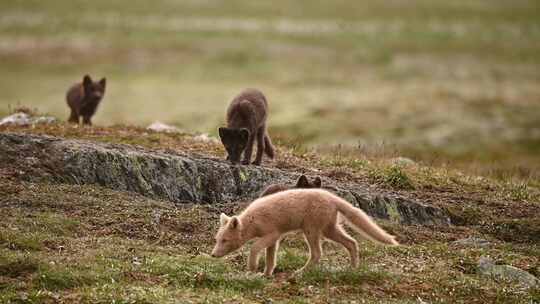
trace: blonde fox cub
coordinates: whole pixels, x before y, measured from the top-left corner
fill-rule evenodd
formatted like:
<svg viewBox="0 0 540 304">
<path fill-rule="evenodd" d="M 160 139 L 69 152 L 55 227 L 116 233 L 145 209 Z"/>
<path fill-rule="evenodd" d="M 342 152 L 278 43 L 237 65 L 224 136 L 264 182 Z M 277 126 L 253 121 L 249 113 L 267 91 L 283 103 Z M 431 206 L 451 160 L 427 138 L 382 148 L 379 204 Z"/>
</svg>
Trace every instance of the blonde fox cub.
<svg viewBox="0 0 540 304">
<path fill-rule="evenodd" d="M 307 263 L 298 271 L 301 271 L 318 263 L 322 253 L 321 241 L 323 237 L 341 244 L 347 249 L 350 255 L 352 267 L 356 267 L 358 263 L 358 253 L 357 242 L 342 229 L 337 216 L 342 215 L 352 227 L 356 229 L 363 237 L 382 244 L 398 245 L 398 242 L 381 228 L 362 210 L 354 207 L 349 203 L 328 191 L 317 189 L 293 189 L 262 197 L 251 203 L 240 215 L 229 217 L 222 213 L 220 217 L 220 227 L 215 238 L 216 244 L 212 252 L 212 257 L 221 257 L 236 250 L 251 239 L 258 238 L 252 246 L 248 260 L 248 267 L 250 271 L 256 271 L 258 266 L 258 257 L 261 250 L 266 249 L 266 267 L 264 272 L 266 276 L 271 276 L 276 265 L 276 253 L 278 249 L 280 239 L 288 232 L 299 230 L 303 232 L 310 249 L 310 257 Z"/>
</svg>

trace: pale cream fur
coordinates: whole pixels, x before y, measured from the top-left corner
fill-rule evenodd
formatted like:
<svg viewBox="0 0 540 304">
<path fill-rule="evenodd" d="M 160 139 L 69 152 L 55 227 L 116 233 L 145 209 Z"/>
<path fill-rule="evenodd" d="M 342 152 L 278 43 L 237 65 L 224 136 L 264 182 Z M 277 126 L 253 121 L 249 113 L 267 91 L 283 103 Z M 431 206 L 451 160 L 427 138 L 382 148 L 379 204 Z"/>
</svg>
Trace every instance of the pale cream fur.
<svg viewBox="0 0 540 304">
<path fill-rule="evenodd" d="M 302 231 L 310 249 L 310 258 L 301 271 L 317 263 L 322 255 L 321 241 L 323 237 L 341 244 L 349 251 L 352 266 L 356 267 L 358 263 L 358 253 L 357 242 L 345 232 L 339 223 L 338 216 L 342 215 L 352 227 L 356 229 L 363 236 L 378 243 L 394 245 L 398 245 L 393 236 L 388 234 L 381 228 L 364 212 L 332 193 L 321 189 L 292 189 L 260 198 L 251 203 L 240 215 L 231 217 L 221 214 L 220 220 L 221 226 L 216 236 L 216 244 L 211 256 L 221 257 L 239 248 L 249 240 L 257 238 L 252 247 L 248 259 L 248 266 L 250 271 L 257 271 L 258 257 L 261 250 L 266 249 L 266 261 L 265 276 L 271 276 L 276 264 L 276 254 L 280 240 L 284 234 L 297 230 Z"/>
</svg>

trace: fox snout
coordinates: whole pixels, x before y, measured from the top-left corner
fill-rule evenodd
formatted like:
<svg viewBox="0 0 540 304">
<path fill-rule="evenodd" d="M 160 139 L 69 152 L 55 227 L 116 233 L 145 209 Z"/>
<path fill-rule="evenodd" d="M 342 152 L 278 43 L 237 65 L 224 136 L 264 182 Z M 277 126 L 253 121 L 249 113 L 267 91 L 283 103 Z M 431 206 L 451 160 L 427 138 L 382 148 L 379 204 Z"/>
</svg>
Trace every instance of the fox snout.
<svg viewBox="0 0 540 304">
<path fill-rule="evenodd" d="M 91 93 L 91 99 L 94 101 L 98 101 L 102 99 L 103 95 L 103 93 L 99 91 L 96 91 Z"/>
<path fill-rule="evenodd" d="M 225 252 L 216 246 L 212 251 L 211 254 L 212 257 L 217 258 L 223 257 L 226 253 L 227 252 Z"/>
</svg>

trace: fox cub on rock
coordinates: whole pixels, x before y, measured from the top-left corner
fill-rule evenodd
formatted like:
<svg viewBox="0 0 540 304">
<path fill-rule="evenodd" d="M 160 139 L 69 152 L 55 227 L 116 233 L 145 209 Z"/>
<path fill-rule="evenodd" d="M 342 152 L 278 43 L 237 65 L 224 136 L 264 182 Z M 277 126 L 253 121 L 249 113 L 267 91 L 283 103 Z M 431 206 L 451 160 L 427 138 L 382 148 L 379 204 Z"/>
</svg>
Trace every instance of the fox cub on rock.
<svg viewBox="0 0 540 304">
<path fill-rule="evenodd" d="M 276 265 L 276 255 L 280 240 L 288 232 L 298 230 L 302 231 L 309 246 L 310 252 L 310 257 L 308 261 L 299 271 L 317 264 L 322 254 L 321 241 L 323 237 L 342 244 L 349 251 L 352 267 L 356 267 L 358 263 L 358 253 L 357 242 L 345 232 L 340 223 L 338 216 L 344 217 L 350 225 L 358 231 L 363 237 L 382 244 L 398 245 L 398 242 L 381 228 L 362 210 L 354 207 L 346 201 L 328 191 L 317 189 L 292 189 L 260 198 L 251 203 L 240 215 L 229 217 L 222 213 L 220 217 L 220 227 L 216 235 L 216 244 L 211 254 L 214 257 L 221 257 L 236 250 L 251 239 L 258 238 L 253 244 L 248 259 L 248 267 L 250 271 L 256 271 L 258 267 L 258 258 L 261 251 L 266 248 L 266 264 L 264 272 L 265 276 L 271 276 Z"/>
<path fill-rule="evenodd" d="M 83 124 L 91 125 L 91 118 L 95 113 L 100 102 L 104 96 L 106 85 L 106 78 L 102 78 L 99 82 L 94 82 L 89 75 L 85 75 L 82 82 L 73 85 L 68 91 L 66 95 L 67 103 L 71 110 L 71 113 L 68 122 L 77 123 L 78 125 L 80 116 L 83 116 Z"/>
<path fill-rule="evenodd" d="M 261 91 L 254 89 L 246 89 L 233 99 L 228 108 L 226 116 L 227 126 L 219 128 L 219 135 L 228 155 L 227 159 L 235 164 L 239 162 L 243 152 L 242 164 L 247 165 L 250 163 L 254 143 L 257 142 L 257 152 L 253 164 L 260 165 L 264 151 L 270 159 L 274 157 L 274 148 L 266 129 L 266 122 L 268 114 L 268 104 L 266 98 Z"/>
<path fill-rule="evenodd" d="M 301 175 L 298 179 L 295 186 L 291 187 L 283 184 L 273 184 L 269 186 L 263 190 L 259 197 L 267 196 L 268 195 L 287 190 L 294 188 L 302 188 L 306 189 L 315 188 L 322 188 L 322 182 L 321 178 L 317 176 L 311 183 L 305 175 Z"/>
</svg>

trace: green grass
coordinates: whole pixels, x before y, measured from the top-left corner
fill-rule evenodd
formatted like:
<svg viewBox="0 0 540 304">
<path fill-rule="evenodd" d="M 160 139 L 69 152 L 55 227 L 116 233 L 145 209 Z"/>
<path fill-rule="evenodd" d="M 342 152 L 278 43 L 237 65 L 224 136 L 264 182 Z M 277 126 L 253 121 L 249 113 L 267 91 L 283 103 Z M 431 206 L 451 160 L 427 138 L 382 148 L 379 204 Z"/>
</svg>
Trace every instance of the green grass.
<svg viewBox="0 0 540 304">
<path fill-rule="evenodd" d="M 415 188 L 411 180 L 407 174 L 399 165 L 393 165 L 388 167 L 381 170 L 371 170 L 370 174 L 375 182 L 380 182 L 393 188 L 398 189 L 413 189 Z"/>
<path fill-rule="evenodd" d="M 72 289 L 79 286 L 90 285 L 96 282 L 96 278 L 90 274 L 82 272 L 74 271 L 73 269 L 56 267 L 57 268 L 45 267 L 42 270 L 41 268 L 33 282 L 36 287 L 40 289 L 45 289 L 51 291 L 55 291 L 67 289 Z"/>
<path fill-rule="evenodd" d="M 150 260 L 145 261 L 143 271 L 160 276 L 166 275 L 170 283 L 180 287 L 192 288 L 230 290 L 240 292 L 246 292 L 261 289 L 264 285 L 265 280 L 260 277 L 254 276 L 250 277 L 235 275 L 230 275 L 234 272 L 231 267 L 221 261 L 217 261 L 208 257 L 187 257 L 173 258 L 165 256 L 155 256 Z"/>
<path fill-rule="evenodd" d="M 39 266 L 39 262 L 35 259 L 28 256 L 15 256 L 5 254 L 7 255 L 0 255 L 0 275 L 12 278 L 16 278 L 27 274 L 36 272 Z"/>
<path fill-rule="evenodd" d="M 41 242 L 41 234 L 35 233 L 21 233 L 13 232 L 5 230 L 6 231 L 0 231 L 0 246 L 15 250 L 30 251 L 37 251 L 42 250 L 43 246 Z"/>
<path fill-rule="evenodd" d="M 118 192 L 99 187 L 1 180 L 0 186 L 3 202 L 0 209 L 6 216 L 0 227 L 3 237 L 0 247 L 0 303 L 57 301 L 72 302 L 166 303 L 189 300 L 196 303 L 220 303 L 224 301 L 258 302 L 271 300 L 275 302 L 324 303 L 338 298 L 346 302 L 361 298 L 368 303 L 388 302 L 415 303 L 419 297 L 425 301 L 453 303 L 465 302 L 526 303 L 537 297 L 537 289 L 524 290 L 512 284 L 495 281 L 477 274 L 476 263 L 481 256 L 489 256 L 499 263 L 509 264 L 538 274 L 540 251 L 537 242 L 503 237 L 512 234 L 535 236 L 538 224 L 507 218 L 508 223 L 521 226 L 503 227 L 490 237 L 491 245 L 485 248 L 461 247 L 451 244 L 452 240 L 471 234 L 482 235 L 483 227 L 473 220 L 450 227 L 403 226 L 384 222 L 384 226 L 407 244 L 401 247 L 383 247 L 364 241 L 360 243 L 360 267 L 350 270 L 347 252 L 338 244 L 325 244 L 321 265 L 297 276 L 293 272 L 303 266 L 307 258 L 307 249 L 302 238 L 296 234 L 286 237 L 281 243 L 275 277 L 270 279 L 246 271 L 247 247 L 223 259 L 215 259 L 208 256 L 213 244 L 213 235 L 217 229 L 219 213 L 202 206 L 187 206 L 180 208 L 127 192 Z M 30 236 L 40 244 L 37 251 L 30 246 L 9 246 L 16 241 L 22 244 Z M 479 208 L 478 217 L 491 218 L 487 208 Z M 152 224 L 152 216 L 156 211 L 161 214 L 160 224 Z"/>
<path fill-rule="evenodd" d="M 375 284 L 390 280 L 391 276 L 385 272 L 369 270 L 365 265 L 364 267 L 344 270 L 340 269 L 329 269 L 322 267 L 317 267 L 307 271 L 301 275 L 301 280 L 306 284 L 322 286 L 329 284 L 333 286 L 346 284 L 347 285 L 355 285 L 359 286 L 364 283 L 370 283 Z"/>
</svg>

